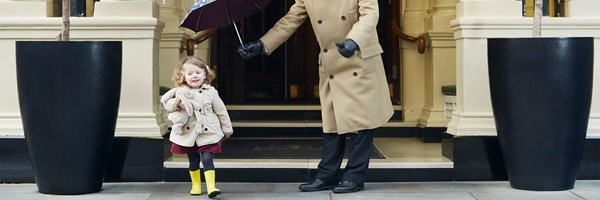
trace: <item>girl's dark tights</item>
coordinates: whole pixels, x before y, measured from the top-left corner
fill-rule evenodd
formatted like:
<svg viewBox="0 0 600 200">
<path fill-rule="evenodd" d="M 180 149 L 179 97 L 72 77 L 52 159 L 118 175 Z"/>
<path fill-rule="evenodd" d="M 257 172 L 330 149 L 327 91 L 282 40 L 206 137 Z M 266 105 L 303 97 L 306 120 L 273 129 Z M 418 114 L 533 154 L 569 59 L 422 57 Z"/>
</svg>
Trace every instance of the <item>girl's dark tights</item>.
<svg viewBox="0 0 600 200">
<path fill-rule="evenodd" d="M 190 171 L 194 171 L 200 169 L 200 163 L 201 161 L 204 167 L 204 171 L 210 170 L 214 170 L 213 155 L 212 153 L 208 152 L 203 152 L 199 153 L 188 153 L 187 155 L 189 162 L 189 169 Z"/>
</svg>

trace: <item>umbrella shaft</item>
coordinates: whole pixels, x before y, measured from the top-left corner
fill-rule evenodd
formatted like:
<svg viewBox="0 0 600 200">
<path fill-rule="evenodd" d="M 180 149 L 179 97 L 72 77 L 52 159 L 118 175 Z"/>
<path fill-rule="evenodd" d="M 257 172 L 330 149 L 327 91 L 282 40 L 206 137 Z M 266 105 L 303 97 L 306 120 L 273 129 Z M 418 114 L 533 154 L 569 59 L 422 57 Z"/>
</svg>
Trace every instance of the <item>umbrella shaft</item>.
<svg viewBox="0 0 600 200">
<path fill-rule="evenodd" d="M 237 36 L 239 40 L 240 44 L 242 47 L 243 48 L 244 48 L 242 39 L 241 38 L 237 27 L 235 22 L 232 20 L 232 22 L 236 31 Z"/>
</svg>

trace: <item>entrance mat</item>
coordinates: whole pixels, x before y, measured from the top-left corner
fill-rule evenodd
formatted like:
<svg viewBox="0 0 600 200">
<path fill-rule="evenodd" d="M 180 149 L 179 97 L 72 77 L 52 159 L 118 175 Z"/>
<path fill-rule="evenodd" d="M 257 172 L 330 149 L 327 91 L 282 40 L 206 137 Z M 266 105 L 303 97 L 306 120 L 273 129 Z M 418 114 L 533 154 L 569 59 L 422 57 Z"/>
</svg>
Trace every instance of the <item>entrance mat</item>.
<svg viewBox="0 0 600 200">
<path fill-rule="evenodd" d="M 218 159 L 246 159 L 250 158 L 261 159 L 321 159 L 323 140 L 322 138 L 298 139 L 262 139 L 237 139 L 234 138 L 230 139 L 225 139 L 222 143 L 223 152 L 215 154 L 214 157 Z M 373 145 L 371 159 L 386 159 L 377 148 Z M 345 153 L 344 157 L 346 158 L 351 144 L 349 139 L 347 139 Z"/>
</svg>

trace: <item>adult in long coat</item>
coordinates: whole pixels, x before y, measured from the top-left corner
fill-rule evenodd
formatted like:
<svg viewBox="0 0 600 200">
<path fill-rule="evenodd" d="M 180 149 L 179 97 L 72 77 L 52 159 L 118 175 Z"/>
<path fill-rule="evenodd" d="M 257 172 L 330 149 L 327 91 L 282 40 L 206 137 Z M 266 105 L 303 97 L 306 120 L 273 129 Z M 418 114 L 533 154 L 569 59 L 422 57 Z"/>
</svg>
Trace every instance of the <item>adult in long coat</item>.
<svg viewBox="0 0 600 200">
<path fill-rule="evenodd" d="M 364 184 L 368 167 L 373 137 L 373 130 L 383 125 L 391 118 L 393 111 L 381 55 L 383 51 L 379 43 L 376 28 L 379 16 L 378 0 L 296 0 L 287 14 L 283 17 L 260 39 L 246 44 L 238 48 L 239 55 L 248 59 L 260 54 L 268 55 L 282 44 L 309 18 L 321 50 L 319 56 L 319 90 L 322 114 L 324 138 L 323 156 L 318 168 L 318 173 L 313 181 L 298 187 L 302 191 L 316 191 L 330 189 L 337 193 L 354 192 L 364 189 Z M 351 133 L 352 147 L 342 180 L 339 184 L 337 176 L 343 157 L 344 152 L 345 140 L 347 133 Z"/>
</svg>

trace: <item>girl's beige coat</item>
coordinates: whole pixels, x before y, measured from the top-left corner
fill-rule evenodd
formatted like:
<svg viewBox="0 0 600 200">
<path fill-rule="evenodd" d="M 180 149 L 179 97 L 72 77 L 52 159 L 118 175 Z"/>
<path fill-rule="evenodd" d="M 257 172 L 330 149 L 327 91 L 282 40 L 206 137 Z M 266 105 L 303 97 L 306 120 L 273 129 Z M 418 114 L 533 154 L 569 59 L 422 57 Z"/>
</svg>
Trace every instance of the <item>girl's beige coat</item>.
<svg viewBox="0 0 600 200">
<path fill-rule="evenodd" d="M 191 89 L 194 93 L 194 98 L 191 99 L 199 103 L 202 108 L 194 111 L 194 115 L 190 117 L 188 121 L 183 127 L 183 133 L 180 135 L 174 134 L 170 134 L 170 141 L 181 146 L 190 147 L 194 145 L 201 146 L 209 144 L 213 144 L 221 140 L 224 136 L 224 132 L 229 133 L 233 133 L 232 124 L 224 103 L 220 98 L 216 89 L 209 85 L 205 84 L 199 89 Z M 179 109 L 175 103 L 175 91 L 179 88 L 173 88 L 163 95 L 161 102 L 169 113 Z"/>
</svg>

